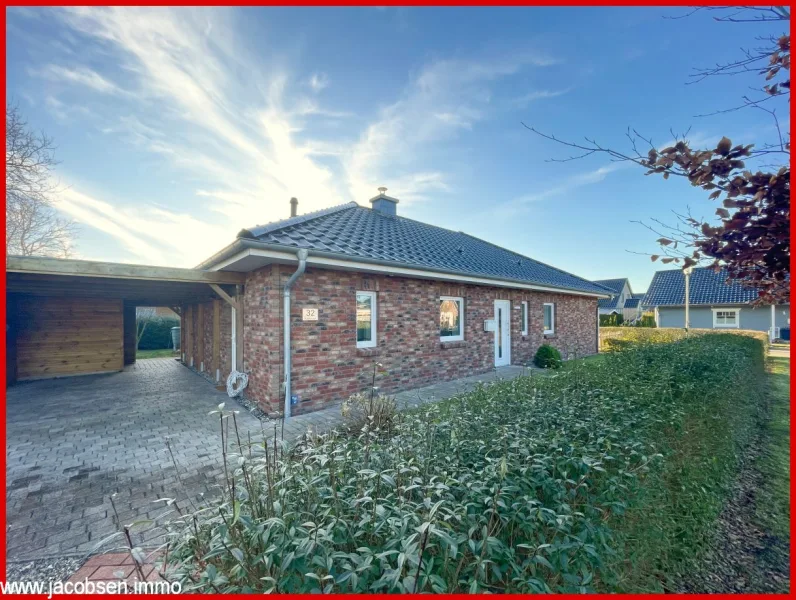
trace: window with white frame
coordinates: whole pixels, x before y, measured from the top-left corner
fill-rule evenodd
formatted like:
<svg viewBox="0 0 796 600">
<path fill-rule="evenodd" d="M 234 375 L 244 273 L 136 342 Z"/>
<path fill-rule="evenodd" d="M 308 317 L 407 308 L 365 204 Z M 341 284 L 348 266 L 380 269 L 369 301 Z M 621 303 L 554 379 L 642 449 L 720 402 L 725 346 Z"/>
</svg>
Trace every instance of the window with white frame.
<svg viewBox="0 0 796 600">
<path fill-rule="evenodd" d="M 463 298 L 459 297 L 440 296 L 440 340 L 444 342 L 447 341 L 459 341 L 464 339 L 464 321 Z"/>
<path fill-rule="evenodd" d="M 551 303 L 544 303 L 543 308 L 544 313 L 543 320 L 544 334 L 554 334 L 555 330 L 555 304 Z"/>
<path fill-rule="evenodd" d="M 739 309 L 713 309 L 713 328 L 739 328 Z"/>
<path fill-rule="evenodd" d="M 362 348 L 375 347 L 377 343 L 376 335 L 377 327 L 376 304 L 376 293 L 368 291 L 356 291 L 356 340 L 357 348 Z"/>
<path fill-rule="evenodd" d="M 522 328 L 522 335 L 527 336 L 529 331 L 528 320 L 529 315 L 528 310 L 528 302 L 523 300 L 521 304 Z"/>
</svg>

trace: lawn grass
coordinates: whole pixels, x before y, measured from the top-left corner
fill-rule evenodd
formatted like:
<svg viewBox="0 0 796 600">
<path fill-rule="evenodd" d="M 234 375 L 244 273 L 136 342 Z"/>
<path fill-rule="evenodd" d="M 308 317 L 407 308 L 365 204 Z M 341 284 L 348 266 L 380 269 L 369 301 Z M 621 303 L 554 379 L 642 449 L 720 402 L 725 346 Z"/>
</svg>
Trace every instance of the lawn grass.
<svg viewBox="0 0 796 600">
<path fill-rule="evenodd" d="M 758 503 L 757 516 L 763 529 L 783 539 L 789 538 L 790 524 L 789 497 L 790 483 L 790 400 L 789 396 L 790 382 L 790 362 L 788 357 L 770 356 L 768 366 L 768 391 L 771 404 L 771 418 L 766 427 L 766 443 L 757 467 L 765 478 L 767 485 L 760 491 L 761 499 Z"/>
<path fill-rule="evenodd" d="M 177 357 L 176 353 L 171 349 L 159 349 L 155 350 L 138 350 L 136 353 L 136 359 L 138 360 L 154 358 L 169 357 Z"/>
</svg>

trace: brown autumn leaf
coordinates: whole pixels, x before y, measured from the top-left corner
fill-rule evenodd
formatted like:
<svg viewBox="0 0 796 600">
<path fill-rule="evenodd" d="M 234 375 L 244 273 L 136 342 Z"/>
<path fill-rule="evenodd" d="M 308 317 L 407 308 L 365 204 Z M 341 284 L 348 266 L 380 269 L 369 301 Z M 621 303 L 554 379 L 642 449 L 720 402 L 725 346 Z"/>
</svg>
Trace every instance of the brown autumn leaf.
<svg viewBox="0 0 796 600">
<path fill-rule="evenodd" d="M 722 138 L 717 145 L 716 149 L 716 153 L 720 154 L 724 156 L 728 155 L 732 147 L 731 140 L 726 137 L 722 137 Z"/>
</svg>

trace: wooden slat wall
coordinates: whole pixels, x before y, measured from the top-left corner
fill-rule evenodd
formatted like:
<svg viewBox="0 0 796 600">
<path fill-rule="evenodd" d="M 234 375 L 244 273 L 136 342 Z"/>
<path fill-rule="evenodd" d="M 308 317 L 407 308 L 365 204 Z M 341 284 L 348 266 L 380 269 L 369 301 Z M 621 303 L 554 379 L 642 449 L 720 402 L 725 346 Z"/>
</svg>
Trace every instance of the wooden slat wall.
<svg viewBox="0 0 796 600">
<path fill-rule="evenodd" d="M 91 373 L 118 371 L 123 369 L 123 303 L 119 299 L 34 297 L 20 297 L 16 314 L 17 336 L 17 380 L 35 379 Z"/>
</svg>

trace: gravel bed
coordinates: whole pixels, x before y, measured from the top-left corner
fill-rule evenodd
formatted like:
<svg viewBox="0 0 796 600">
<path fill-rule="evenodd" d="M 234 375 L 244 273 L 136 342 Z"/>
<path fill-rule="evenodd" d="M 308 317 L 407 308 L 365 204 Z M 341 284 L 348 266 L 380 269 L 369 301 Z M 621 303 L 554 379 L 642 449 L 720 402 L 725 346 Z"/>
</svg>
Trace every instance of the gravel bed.
<svg viewBox="0 0 796 600">
<path fill-rule="evenodd" d="M 85 556 L 67 556 L 16 562 L 8 560 L 6 571 L 6 581 L 40 581 L 45 582 L 64 581 L 77 571 L 85 560 Z"/>
</svg>

